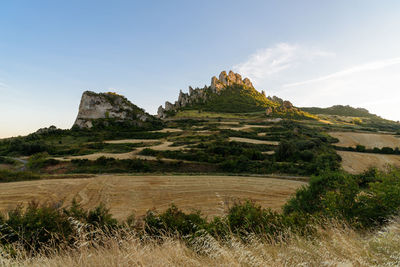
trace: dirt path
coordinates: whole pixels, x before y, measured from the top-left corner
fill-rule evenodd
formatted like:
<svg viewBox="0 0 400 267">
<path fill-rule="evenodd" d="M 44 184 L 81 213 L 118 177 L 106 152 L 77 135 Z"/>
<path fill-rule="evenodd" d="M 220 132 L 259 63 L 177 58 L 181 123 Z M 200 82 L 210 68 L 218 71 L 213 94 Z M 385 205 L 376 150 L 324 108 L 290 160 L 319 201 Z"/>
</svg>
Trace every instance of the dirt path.
<svg viewBox="0 0 400 267">
<path fill-rule="evenodd" d="M 206 216 L 221 215 L 225 209 L 237 199 L 251 199 L 265 207 L 269 207 L 278 210 L 296 189 L 305 184 L 305 182 L 281 179 L 228 176 L 135 176 L 103 175 L 92 178 L 40 180 L 36 181 L 9 183 L 1 184 L 0 197 L 0 212 L 16 207 L 20 203 L 25 204 L 33 200 L 43 202 L 61 201 L 69 205 L 74 197 L 85 208 L 93 208 L 102 201 L 107 205 L 114 216 L 119 219 L 126 218 L 132 211 L 138 216 L 144 215 L 148 209 L 165 210 L 172 202 L 186 211 L 200 209 Z"/>
</svg>

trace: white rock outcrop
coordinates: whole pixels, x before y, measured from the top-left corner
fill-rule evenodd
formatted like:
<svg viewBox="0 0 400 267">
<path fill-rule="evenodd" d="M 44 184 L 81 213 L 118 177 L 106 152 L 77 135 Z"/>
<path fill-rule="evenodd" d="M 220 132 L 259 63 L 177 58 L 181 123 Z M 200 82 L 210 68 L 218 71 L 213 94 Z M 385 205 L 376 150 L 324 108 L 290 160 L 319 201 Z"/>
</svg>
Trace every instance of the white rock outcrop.
<svg viewBox="0 0 400 267">
<path fill-rule="evenodd" d="M 137 107 L 124 97 L 115 93 L 99 93 L 99 94 L 89 91 L 85 91 L 82 96 L 77 117 L 74 126 L 78 126 L 80 128 L 89 128 L 93 127 L 93 121 L 99 119 L 115 119 L 118 121 L 123 121 L 127 120 L 134 121 L 140 121 L 145 122 L 151 117 L 142 110 Z"/>
</svg>

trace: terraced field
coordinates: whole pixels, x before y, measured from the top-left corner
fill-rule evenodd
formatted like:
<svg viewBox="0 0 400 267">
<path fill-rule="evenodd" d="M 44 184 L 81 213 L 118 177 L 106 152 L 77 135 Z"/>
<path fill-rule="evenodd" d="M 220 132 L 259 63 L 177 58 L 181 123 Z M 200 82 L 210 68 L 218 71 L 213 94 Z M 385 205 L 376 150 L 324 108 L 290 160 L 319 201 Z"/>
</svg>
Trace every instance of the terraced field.
<svg viewBox="0 0 400 267">
<path fill-rule="evenodd" d="M 354 147 L 357 145 L 362 145 L 368 148 L 373 148 L 375 147 L 380 148 L 385 147 L 389 147 L 393 148 L 400 147 L 400 138 L 393 135 L 387 134 L 364 133 L 350 132 L 330 132 L 329 134 L 334 137 L 339 139 L 339 143 L 335 145 L 346 147 Z"/>
<path fill-rule="evenodd" d="M 86 208 L 93 208 L 101 202 L 105 203 L 115 217 L 122 220 L 133 212 L 138 216 L 144 215 L 147 210 L 154 208 L 159 211 L 166 209 L 171 203 L 175 203 L 178 207 L 186 211 L 200 209 L 203 214 L 210 216 L 223 214 L 228 206 L 238 199 L 251 199 L 264 206 L 277 210 L 281 207 L 295 190 L 305 184 L 304 182 L 285 179 L 225 176 L 148 176 L 102 175 L 91 178 L 57 179 L 9 183 L 1 184 L 0 197 L 0 212 L 13 208 L 19 204 L 25 204 L 31 201 L 47 202 L 62 201 L 66 206 L 74 198 Z"/>
<path fill-rule="evenodd" d="M 336 151 L 342 158 L 342 166 L 345 171 L 355 174 L 360 173 L 366 170 L 371 166 L 383 169 L 388 165 L 394 165 L 400 167 L 400 155 L 387 155 L 381 154 L 363 153 L 343 151 Z"/>
</svg>

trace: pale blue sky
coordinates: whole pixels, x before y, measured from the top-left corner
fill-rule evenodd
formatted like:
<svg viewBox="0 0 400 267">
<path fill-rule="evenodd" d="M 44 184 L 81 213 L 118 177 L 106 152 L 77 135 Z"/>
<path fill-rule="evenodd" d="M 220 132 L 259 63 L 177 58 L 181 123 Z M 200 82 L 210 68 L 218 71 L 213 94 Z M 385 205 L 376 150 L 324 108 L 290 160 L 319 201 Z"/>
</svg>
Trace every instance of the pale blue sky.
<svg viewBox="0 0 400 267">
<path fill-rule="evenodd" d="M 128 97 L 132 102 L 154 114 L 158 106 L 167 100 L 174 101 L 180 89 L 185 91 L 189 85 L 202 87 L 210 82 L 211 76 L 218 75 L 221 70 L 233 69 L 252 79 L 257 89 L 286 98 L 299 106 L 327 106 L 335 104 L 349 104 L 366 108 L 386 118 L 400 120 L 400 19 L 400 1 L 232 1 L 71 1 L 41 1 L 3 0 L 0 4 L 0 137 L 4 137 L 30 133 L 41 127 L 53 125 L 63 128 L 71 127 L 77 114 L 80 97 L 84 89 L 98 92 L 115 91 Z"/>
</svg>

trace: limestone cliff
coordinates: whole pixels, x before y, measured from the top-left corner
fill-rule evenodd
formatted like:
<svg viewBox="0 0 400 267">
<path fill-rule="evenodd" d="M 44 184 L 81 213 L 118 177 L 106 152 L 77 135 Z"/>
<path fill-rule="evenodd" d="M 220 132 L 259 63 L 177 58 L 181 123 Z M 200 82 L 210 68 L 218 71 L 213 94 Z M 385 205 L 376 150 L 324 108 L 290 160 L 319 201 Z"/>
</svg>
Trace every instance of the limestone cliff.
<svg viewBox="0 0 400 267">
<path fill-rule="evenodd" d="M 96 93 L 89 91 L 85 91 L 82 96 L 77 117 L 74 126 L 81 128 L 89 128 L 93 127 L 95 121 L 101 119 L 111 119 L 118 121 L 131 122 L 132 124 L 139 125 L 152 119 L 152 116 L 148 114 L 142 109 L 133 104 L 123 96 L 111 92 L 105 93 Z"/>
</svg>

